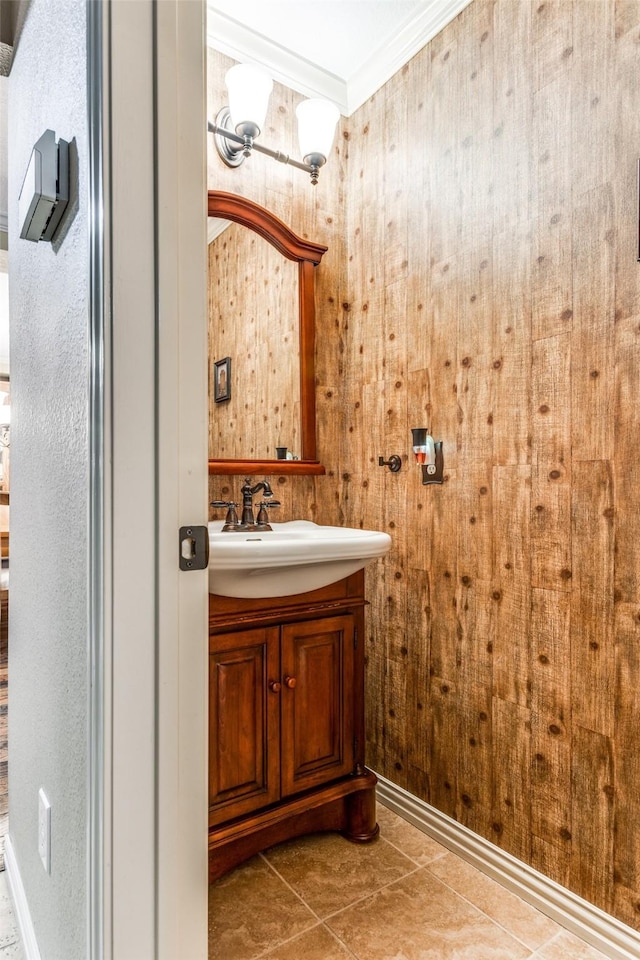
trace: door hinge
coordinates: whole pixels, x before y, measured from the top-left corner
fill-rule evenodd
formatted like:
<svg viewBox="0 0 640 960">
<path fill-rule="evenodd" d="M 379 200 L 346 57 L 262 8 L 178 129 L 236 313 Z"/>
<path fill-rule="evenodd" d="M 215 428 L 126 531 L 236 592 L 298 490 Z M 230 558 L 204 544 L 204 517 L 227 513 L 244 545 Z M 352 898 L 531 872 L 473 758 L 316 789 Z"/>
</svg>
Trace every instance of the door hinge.
<svg viewBox="0 0 640 960">
<path fill-rule="evenodd" d="M 184 526 L 179 529 L 179 568 L 184 571 L 201 570 L 207 568 L 209 560 L 209 534 L 207 526 Z"/>
<path fill-rule="evenodd" d="M 357 649 L 358 645 L 358 629 L 354 627 L 354 633 L 353 644 L 354 650 Z"/>
</svg>

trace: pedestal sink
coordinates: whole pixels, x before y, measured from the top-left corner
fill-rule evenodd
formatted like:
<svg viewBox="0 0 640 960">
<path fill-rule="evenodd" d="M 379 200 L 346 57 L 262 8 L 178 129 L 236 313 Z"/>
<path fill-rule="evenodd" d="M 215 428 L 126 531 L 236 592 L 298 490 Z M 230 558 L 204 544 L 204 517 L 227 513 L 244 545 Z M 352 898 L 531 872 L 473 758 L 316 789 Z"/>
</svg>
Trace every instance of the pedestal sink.
<svg viewBox="0 0 640 960">
<path fill-rule="evenodd" d="M 323 526 L 304 519 L 272 524 L 272 531 L 222 532 L 223 521 L 209 523 L 210 554 L 209 565 L 209 592 L 223 596 L 242 598 L 258 598 L 286 596 L 318 589 L 350 575 L 388 552 L 391 544 L 391 537 L 384 533 L 347 527 Z"/>
</svg>

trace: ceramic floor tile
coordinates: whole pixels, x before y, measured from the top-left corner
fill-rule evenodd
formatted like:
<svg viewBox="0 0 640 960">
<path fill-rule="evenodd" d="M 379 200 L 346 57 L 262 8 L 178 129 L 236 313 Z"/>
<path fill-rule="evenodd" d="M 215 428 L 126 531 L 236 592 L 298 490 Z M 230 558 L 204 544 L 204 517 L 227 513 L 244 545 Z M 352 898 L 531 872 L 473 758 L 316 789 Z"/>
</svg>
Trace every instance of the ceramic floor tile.
<svg viewBox="0 0 640 960">
<path fill-rule="evenodd" d="M 317 918 L 274 873 L 263 859 L 256 857 L 225 876 L 209 887 L 209 960 L 251 960 L 316 924 Z"/>
<path fill-rule="evenodd" d="M 607 960 L 604 955 L 577 937 L 567 931 L 562 931 L 558 936 L 535 953 L 530 960 Z"/>
<path fill-rule="evenodd" d="M 320 925 L 304 933 L 293 940 L 279 947 L 264 956 L 269 960 L 321 960 L 353 960 L 353 954 L 337 940 L 324 925 Z"/>
<path fill-rule="evenodd" d="M 328 919 L 327 924 L 360 960 L 524 960 L 531 957 L 531 951 L 437 879 L 425 867 Z"/>
<path fill-rule="evenodd" d="M 429 863 L 448 852 L 446 848 L 417 828 L 381 804 L 377 804 L 377 820 L 380 827 L 381 836 L 421 866 Z"/>
<path fill-rule="evenodd" d="M 264 855 L 276 870 L 321 919 L 390 883 L 416 869 L 416 865 L 382 838 L 370 844 L 354 844 L 335 834 L 316 834 L 285 843 L 267 850 Z"/>
<path fill-rule="evenodd" d="M 558 924 L 454 854 L 450 853 L 429 865 L 430 871 L 459 894 L 469 900 L 483 912 L 525 944 L 534 950 L 551 940 L 561 929 Z"/>
</svg>

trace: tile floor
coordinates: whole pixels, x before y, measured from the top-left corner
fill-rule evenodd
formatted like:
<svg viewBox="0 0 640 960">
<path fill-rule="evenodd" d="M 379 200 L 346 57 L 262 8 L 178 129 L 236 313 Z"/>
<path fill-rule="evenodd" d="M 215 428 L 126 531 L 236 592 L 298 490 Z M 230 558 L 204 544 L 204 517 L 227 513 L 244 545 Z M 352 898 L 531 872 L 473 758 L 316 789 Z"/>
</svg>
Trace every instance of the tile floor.
<svg viewBox="0 0 640 960">
<path fill-rule="evenodd" d="M 602 955 L 384 807 L 379 805 L 380 840 L 369 846 L 355 846 L 334 834 L 308 836 L 274 847 L 228 874 L 210 887 L 209 960 L 253 960 L 264 957 L 279 960 L 461 960 L 605 960 Z M 0 872 L 0 960 L 24 960 L 4 872 Z"/>
<path fill-rule="evenodd" d="M 333 834 L 314 835 L 281 844 L 248 861 L 210 887 L 209 960 L 338 960 L 549 960 L 604 960 L 604 956 L 384 807 L 378 806 L 381 837 L 374 845 L 356 846 Z"/>
</svg>

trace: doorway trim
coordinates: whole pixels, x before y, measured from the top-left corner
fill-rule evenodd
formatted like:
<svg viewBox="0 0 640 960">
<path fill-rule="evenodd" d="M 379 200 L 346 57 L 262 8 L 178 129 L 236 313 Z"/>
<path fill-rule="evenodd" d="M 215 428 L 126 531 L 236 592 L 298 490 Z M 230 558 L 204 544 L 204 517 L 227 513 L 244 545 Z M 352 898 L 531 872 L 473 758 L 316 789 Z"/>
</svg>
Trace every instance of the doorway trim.
<svg viewBox="0 0 640 960">
<path fill-rule="evenodd" d="M 93 960 L 103 957 L 104 933 L 104 811 L 105 777 L 104 643 L 105 633 L 104 611 L 106 558 L 105 553 L 105 378 L 104 357 L 107 314 L 105 278 L 103 215 L 104 211 L 103 134 L 104 8 L 99 4 L 87 3 L 87 80 L 89 280 L 89 329 L 88 440 L 89 444 L 88 591 L 88 670 L 89 674 L 88 737 L 88 823 L 87 864 L 88 880 L 87 915 L 89 957 Z"/>
<path fill-rule="evenodd" d="M 104 137 L 105 322 L 103 615 L 104 805 L 102 892 L 102 957 L 111 960 L 134 956 L 171 960 L 177 956 L 205 960 L 207 953 L 207 571 L 181 573 L 178 564 L 178 528 L 183 525 L 207 523 L 207 428 L 205 10 L 203 1 L 141 0 L 132 4 L 111 0 L 105 6 Z M 101 923 L 97 908 L 91 923 Z"/>
</svg>

